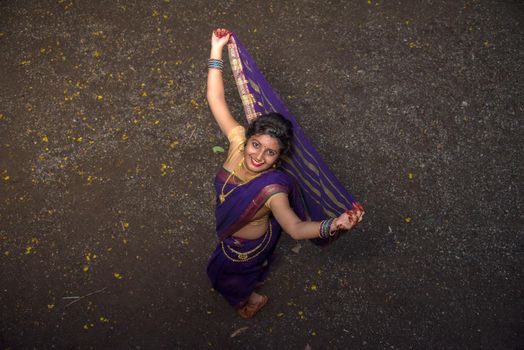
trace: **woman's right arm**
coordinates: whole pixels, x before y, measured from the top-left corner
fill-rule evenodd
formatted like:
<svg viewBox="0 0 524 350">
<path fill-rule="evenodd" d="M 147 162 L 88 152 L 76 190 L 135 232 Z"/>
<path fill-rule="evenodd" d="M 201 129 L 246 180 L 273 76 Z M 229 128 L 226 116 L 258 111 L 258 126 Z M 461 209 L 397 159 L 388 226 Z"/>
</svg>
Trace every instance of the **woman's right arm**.
<svg viewBox="0 0 524 350">
<path fill-rule="evenodd" d="M 233 128 L 239 125 L 230 112 L 226 102 L 223 83 L 222 72 L 220 69 L 212 68 L 208 68 L 207 87 L 207 100 L 213 115 L 223 133 L 227 136 Z M 224 29 L 218 29 L 212 33 L 210 59 L 217 59 L 222 60 L 222 52 L 224 47 L 227 43 L 230 36 L 229 32 Z"/>
</svg>

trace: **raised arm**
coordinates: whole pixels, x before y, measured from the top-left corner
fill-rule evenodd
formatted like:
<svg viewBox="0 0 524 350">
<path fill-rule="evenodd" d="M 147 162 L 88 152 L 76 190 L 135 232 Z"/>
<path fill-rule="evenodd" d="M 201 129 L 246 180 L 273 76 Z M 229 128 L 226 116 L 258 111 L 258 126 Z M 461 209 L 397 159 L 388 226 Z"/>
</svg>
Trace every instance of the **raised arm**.
<svg viewBox="0 0 524 350">
<path fill-rule="evenodd" d="M 292 238 L 297 240 L 318 238 L 321 227 L 321 222 L 311 221 L 302 221 L 295 213 L 290 206 L 287 194 L 283 193 L 278 193 L 272 197 L 269 205 L 272 212 L 276 219 L 282 227 Z M 361 220 L 364 213 L 363 208 L 357 203 L 354 208 L 345 212 L 333 221 L 329 230 L 331 233 L 337 230 L 348 230 L 352 228 Z"/>
<path fill-rule="evenodd" d="M 222 74 L 222 69 L 214 68 L 208 68 L 207 89 L 207 100 L 213 115 L 223 133 L 227 136 L 233 128 L 239 125 L 230 112 L 226 102 Z M 222 52 L 230 37 L 230 33 L 224 29 L 218 29 L 212 33 L 210 59 L 218 60 L 222 60 Z"/>
</svg>

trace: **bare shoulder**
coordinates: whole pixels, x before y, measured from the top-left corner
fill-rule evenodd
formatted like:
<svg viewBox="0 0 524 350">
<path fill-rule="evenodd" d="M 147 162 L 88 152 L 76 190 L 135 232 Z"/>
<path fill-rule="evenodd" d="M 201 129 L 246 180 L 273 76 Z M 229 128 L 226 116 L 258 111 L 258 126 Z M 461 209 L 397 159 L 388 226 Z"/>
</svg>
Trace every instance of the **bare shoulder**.
<svg viewBox="0 0 524 350">
<path fill-rule="evenodd" d="M 268 206 L 272 211 L 287 210 L 288 208 L 291 209 L 289 203 L 288 194 L 284 192 L 279 192 L 271 196 L 267 203 Z"/>
</svg>

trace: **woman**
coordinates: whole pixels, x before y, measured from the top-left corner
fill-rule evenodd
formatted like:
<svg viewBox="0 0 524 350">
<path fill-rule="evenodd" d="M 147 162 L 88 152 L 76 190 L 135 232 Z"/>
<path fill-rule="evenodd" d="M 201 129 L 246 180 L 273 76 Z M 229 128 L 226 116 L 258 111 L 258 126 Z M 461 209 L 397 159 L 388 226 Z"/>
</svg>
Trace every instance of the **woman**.
<svg viewBox="0 0 524 350">
<path fill-rule="evenodd" d="M 231 114 L 225 99 L 222 72 L 223 65 L 222 52 L 229 39 L 229 32 L 223 29 L 219 29 L 212 34 L 211 54 L 208 63 L 207 98 L 211 111 L 221 130 L 227 136 L 230 145 L 227 158 L 215 179 L 217 232 L 220 242 L 210 258 L 207 271 L 214 288 L 221 293 L 243 318 L 252 318 L 267 302 L 269 298 L 254 291 L 263 281 L 268 269 L 269 263 L 282 229 L 296 240 L 305 239 L 326 238 L 339 230 L 348 230 L 354 227 L 361 219 L 364 212 L 361 206 L 357 205 L 336 218 L 329 218 L 319 222 L 302 220 L 294 211 L 299 209 L 300 199 L 292 179 L 278 168 L 279 158 L 287 153 L 291 149 L 292 124 L 278 113 L 272 113 L 261 116 L 250 124 L 246 131 Z"/>
</svg>

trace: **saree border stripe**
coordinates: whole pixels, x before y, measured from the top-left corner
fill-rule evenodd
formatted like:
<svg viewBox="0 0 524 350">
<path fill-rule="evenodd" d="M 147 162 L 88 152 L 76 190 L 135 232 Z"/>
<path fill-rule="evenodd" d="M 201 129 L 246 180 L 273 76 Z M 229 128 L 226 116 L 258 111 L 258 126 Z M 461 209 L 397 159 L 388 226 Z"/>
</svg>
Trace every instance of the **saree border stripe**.
<svg viewBox="0 0 524 350">
<path fill-rule="evenodd" d="M 248 85 L 249 83 L 244 74 L 243 66 L 240 57 L 239 51 L 233 34 L 230 38 L 230 41 L 228 45 L 228 52 L 231 66 L 232 70 L 235 80 L 242 102 L 247 120 L 251 121 L 257 118 L 257 113 L 255 109 L 255 99 L 250 92 Z"/>
<path fill-rule="evenodd" d="M 290 189 L 286 186 L 278 184 L 271 184 L 262 188 L 241 215 L 235 223 L 231 225 L 221 233 L 219 235 L 219 240 L 222 241 L 245 226 L 264 204 L 270 196 L 280 192 L 289 193 Z"/>
</svg>

